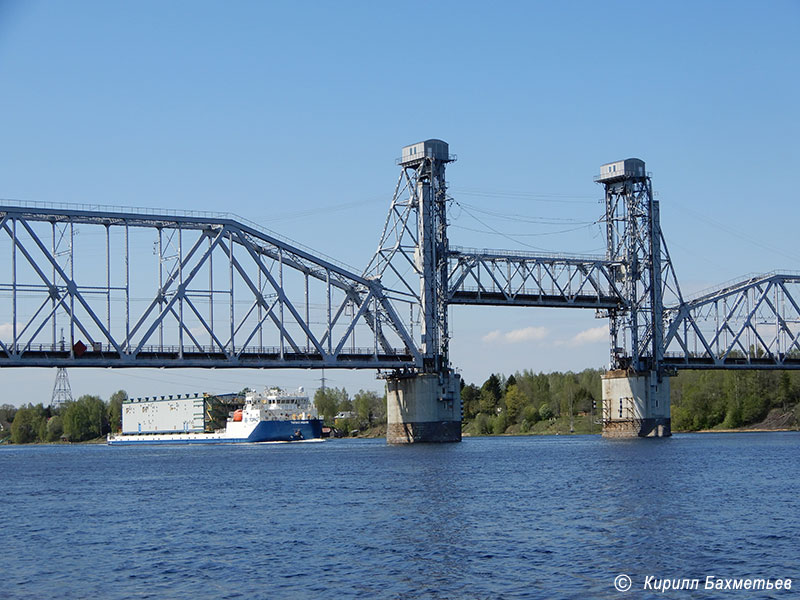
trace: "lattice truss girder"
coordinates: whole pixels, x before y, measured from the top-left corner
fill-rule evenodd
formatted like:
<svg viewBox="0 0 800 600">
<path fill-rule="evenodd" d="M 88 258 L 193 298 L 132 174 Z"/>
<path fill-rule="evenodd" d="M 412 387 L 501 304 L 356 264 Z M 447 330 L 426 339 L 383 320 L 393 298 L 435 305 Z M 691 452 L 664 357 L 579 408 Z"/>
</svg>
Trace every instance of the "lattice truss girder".
<svg viewBox="0 0 800 600">
<path fill-rule="evenodd" d="M 381 283 L 360 276 L 251 227 L 230 219 L 0 207 L 0 296 L 0 363 L 28 366 L 97 366 L 408 367 L 420 365 L 420 356 Z M 73 347 L 80 340 L 88 350 Z"/>
<path fill-rule="evenodd" d="M 396 184 L 389 211 L 376 252 L 364 272 L 366 277 L 381 280 L 393 300 L 405 303 L 404 315 L 408 314 L 409 329 L 413 332 L 415 322 L 419 328 L 420 347 L 426 362 L 426 368 L 436 370 L 440 362 L 447 363 L 449 337 L 447 319 L 447 236 L 446 207 L 448 201 L 445 178 L 445 165 L 453 159 L 429 156 L 421 156 L 418 160 L 402 163 L 400 175 Z"/>
<path fill-rule="evenodd" d="M 396 184 L 390 207 L 377 250 L 364 272 L 365 277 L 381 280 L 392 295 L 407 302 L 418 304 L 420 300 L 419 278 L 422 274 L 422 263 L 417 259 L 416 252 L 419 244 L 418 223 L 417 219 L 420 202 L 416 182 L 416 170 L 411 168 L 403 168 Z"/>
<path fill-rule="evenodd" d="M 754 277 L 665 310 L 665 362 L 678 368 L 800 368 L 800 275 L 772 273 Z"/>
<path fill-rule="evenodd" d="M 654 343 L 653 336 L 658 334 L 654 330 L 654 326 L 658 321 L 658 309 L 653 306 L 653 282 L 659 286 L 660 292 L 656 296 L 676 304 L 680 302 L 682 295 L 663 235 L 660 237 L 661 260 L 657 263 L 660 271 L 658 278 L 650 277 L 651 261 L 647 258 L 638 262 L 640 269 L 646 269 L 638 277 L 624 278 L 623 286 L 628 304 L 637 312 L 635 339 L 632 335 L 633 322 L 630 318 L 631 309 L 618 313 L 618 319 L 628 328 L 622 345 L 627 350 L 631 350 L 630 355 L 648 361 L 652 360 Z M 635 348 L 631 345 L 634 338 L 637 342 Z M 663 343 L 658 345 L 663 348 Z"/>
<path fill-rule="evenodd" d="M 606 198 L 607 260 L 615 262 L 613 279 L 619 285 L 624 301 L 624 309 L 609 312 L 612 349 L 612 367 L 619 368 L 630 366 L 640 370 L 654 368 L 658 370 L 664 349 L 662 320 L 663 304 L 666 298 L 680 304 L 683 299 L 660 226 L 659 204 L 653 198 L 650 176 L 640 176 L 606 184 Z"/>
<path fill-rule="evenodd" d="M 451 248 L 449 255 L 449 304 L 468 304 L 594 308 L 599 309 L 623 309 L 624 305 L 622 292 L 614 277 L 616 265 L 599 257 L 546 256 L 512 252 Z"/>
</svg>

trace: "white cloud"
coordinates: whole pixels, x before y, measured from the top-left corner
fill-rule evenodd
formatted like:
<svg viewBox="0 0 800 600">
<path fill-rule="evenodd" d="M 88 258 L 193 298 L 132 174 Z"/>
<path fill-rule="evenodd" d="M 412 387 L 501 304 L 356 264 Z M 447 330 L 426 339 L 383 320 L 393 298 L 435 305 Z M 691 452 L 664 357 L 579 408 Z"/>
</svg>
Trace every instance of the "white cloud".
<svg viewBox="0 0 800 600">
<path fill-rule="evenodd" d="M 482 337 L 482 341 L 488 343 L 513 344 L 541 340 L 548 336 L 549 332 L 548 328 L 531 326 L 529 327 L 504 332 L 497 330 L 490 332 Z"/>
<path fill-rule="evenodd" d="M 562 344 L 573 347 L 583 346 L 585 345 L 608 341 L 609 331 L 607 324 L 600 326 L 584 330 L 580 332 Z"/>
<path fill-rule="evenodd" d="M 0 340 L 10 342 L 13 337 L 13 330 L 11 322 L 8 322 L 0 324 Z M 20 333 L 24 327 L 23 323 L 17 322 L 17 333 Z"/>
<path fill-rule="evenodd" d="M 486 343 L 503 344 L 514 344 L 543 340 L 552 334 L 548 328 L 532 326 L 508 331 L 496 330 L 492 331 L 481 337 L 482 341 Z M 607 343 L 609 332 L 607 324 L 581 331 L 570 338 L 554 341 L 554 346 L 577 347 L 600 343 Z"/>
</svg>

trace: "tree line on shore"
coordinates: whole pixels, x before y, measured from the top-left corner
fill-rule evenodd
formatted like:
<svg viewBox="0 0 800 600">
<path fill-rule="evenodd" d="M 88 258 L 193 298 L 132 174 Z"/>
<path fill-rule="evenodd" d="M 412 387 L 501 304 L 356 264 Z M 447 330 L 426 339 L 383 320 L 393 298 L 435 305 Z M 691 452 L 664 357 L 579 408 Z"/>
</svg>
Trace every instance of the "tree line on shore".
<svg viewBox="0 0 800 600">
<path fill-rule="evenodd" d="M 319 388 L 314 395 L 314 403 L 319 415 L 328 426 L 334 427 L 344 435 L 354 432 L 362 432 L 374 427 L 386 426 L 386 395 L 381 396 L 372 391 L 359 390 L 352 399 L 344 387 L 340 388 Z"/>
<path fill-rule="evenodd" d="M 586 369 L 579 372 L 536 373 L 529 369 L 509 375 L 492 374 L 479 386 L 475 384 L 462 384 L 463 432 L 472 435 L 547 433 L 574 431 L 581 433 L 599 432 L 602 418 L 602 369 Z M 794 414 L 793 421 L 800 422 L 800 371 L 772 371 L 731 370 L 727 371 L 680 371 L 678 375 L 670 378 L 672 427 L 673 431 L 697 431 L 703 429 L 744 427 L 762 422 L 771 410 Z M 351 401 L 345 388 L 318 389 L 314 402 L 326 423 L 347 432 L 386 425 L 386 397 L 360 390 Z M 334 419 L 337 414 L 348 418 Z"/>
<path fill-rule="evenodd" d="M 793 412 L 795 421 L 800 421 L 800 371 L 773 371 L 731 370 L 726 371 L 681 371 L 678 376 L 671 379 L 671 413 L 673 430 L 692 431 L 714 428 L 735 428 L 761 423 L 773 409 L 783 414 Z"/>
<path fill-rule="evenodd" d="M 470 383 L 462 388 L 462 398 L 465 432 L 475 434 L 544 432 L 553 429 L 547 425 L 558 419 L 568 418 L 583 426 L 574 429 L 587 432 L 593 430 L 587 419 L 602 419 L 602 369 L 588 369 L 577 373 L 534 373 L 528 370 L 508 376 L 493 374 L 479 387 Z M 728 370 L 724 371 L 682 371 L 670 380 L 672 430 L 677 431 L 694 431 L 716 428 L 737 428 L 760 423 L 773 410 L 794 414 L 791 421 L 800 423 L 800 371 L 784 371 Z"/>
<path fill-rule="evenodd" d="M 577 373 L 536 373 L 528 369 L 507 376 L 492 373 L 480 387 L 474 384 L 467 384 L 462 387 L 463 427 L 464 433 L 475 435 L 514 433 L 544 433 L 555 420 L 563 416 L 570 416 L 574 430 L 584 432 L 592 431 L 592 414 L 599 416 L 601 389 L 600 370 L 587 369 Z"/>
<path fill-rule="evenodd" d="M 112 394 L 108 402 L 104 402 L 99 396 L 83 395 L 75 401 L 69 402 L 57 407 L 28 404 L 17 408 L 8 404 L 0 405 L 0 422 L 10 423 L 10 429 L 2 431 L 3 439 L 9 439 L 14 444 L 55 442 L 60 441 L 81 442 L 101 437 L 110 432 L 119 430 L 121 422 L 121 411 L 122 401 L 127 398 L 127 393 L 122 389 Z"/>
</svg>

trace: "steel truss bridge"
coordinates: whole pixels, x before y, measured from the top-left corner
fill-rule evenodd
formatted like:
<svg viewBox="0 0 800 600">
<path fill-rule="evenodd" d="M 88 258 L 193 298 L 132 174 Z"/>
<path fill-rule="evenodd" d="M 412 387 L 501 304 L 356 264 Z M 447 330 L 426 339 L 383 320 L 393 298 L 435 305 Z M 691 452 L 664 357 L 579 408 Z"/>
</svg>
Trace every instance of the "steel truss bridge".
<svg viewBox="0 0 800 600">
<path fill-rule="evenodd" d="M 230 215 L 0 201 L 0 367 L 367 368 L 401 375 L 441 371 L 449 366 L 447 308 L 451 305 L 527 306 L 593 309 L 609 321 L 612 368 L 667 374 L 676 369 L 800 369 L 800 273 L 776 273 L 751 276 L 688 300 L 682 296 L 660 227 L 658 202 L 653 198 L 651 179 L 640 160 L 619 161 L 620 170 L 603 172 L 595 179 L 605 187 L 606 256 L 551 255 L 451 247 L 447 237 L 447 207 L 451 201 L 444 178 L 445 166 L 454 160 L 443 141 L 432 140 L 404 148 L 399 176 L 376 253 L 362 273 Z"/>
<path fill-rule="evenodd" d="M 403 368 L 421 362 L 420 356 L 380 282 L 359 276 L 332 261 L 280 240 L 253 225 L 218 216 L 196 216 L 148 212 L 137 213 L 24 206 L 0 207 L 0 228 L 4 233 L 2 255 L 5 263 L 0 292 L 10 301 L 6 339 L 0 342 L 0 366 L 183 367 Z"/>
</svg>

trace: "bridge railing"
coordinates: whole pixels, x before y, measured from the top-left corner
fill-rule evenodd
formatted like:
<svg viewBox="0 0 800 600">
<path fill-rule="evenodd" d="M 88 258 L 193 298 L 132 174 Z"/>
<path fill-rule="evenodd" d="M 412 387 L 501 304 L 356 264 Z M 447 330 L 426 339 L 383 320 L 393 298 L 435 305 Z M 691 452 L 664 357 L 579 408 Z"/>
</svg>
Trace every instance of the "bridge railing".
<svg viewBox="0 0 800 600">
<path fill-rule="evenodd" d="M 176 345 L 146 345 L 137 350 L 136 354 L 192 354 L 225 355 L 224 350 L 217 346 L 205 345 L 192 347 Z M 15 344 L 3 340 L 4 347 L 12 354 L 37 353 L 52 353 L 75 354 L 71 347 L 59 343 Z M 389 348 L 376 352 L 374 347 L 364 346 L 355 347 L 349 346 L 341 349 L 340 354 L 359 355 L 363 356 L 380 355 L 410 356 L 410 352 L 403 348 Z M 114 345 L 97 343 L 92 347 L 88 347 L 77 356 L 95 356 L 104 354 L 111 355 L 135 355 L 124 351 L 120 353 Z M 275 355 L 280 354 L 281 350 L 280 346 L 249 346 L 240 350 L 240 354 L 267 355 Z M 305 354 L 312 356 L 317 354 L 317 349 L 312 346 L 302 346 L 290 352 L 294 354 Z M 4 358 L 0 353 L 0 364 Z M 284 348 L 284 353 L 289 353 Z"/>
</svg>

